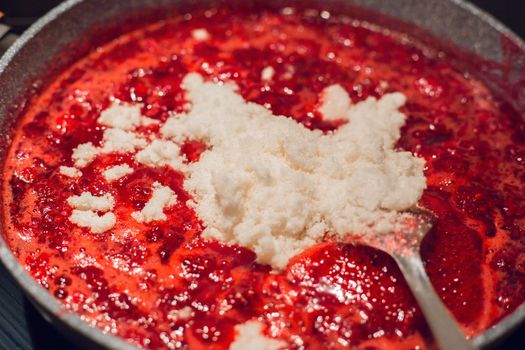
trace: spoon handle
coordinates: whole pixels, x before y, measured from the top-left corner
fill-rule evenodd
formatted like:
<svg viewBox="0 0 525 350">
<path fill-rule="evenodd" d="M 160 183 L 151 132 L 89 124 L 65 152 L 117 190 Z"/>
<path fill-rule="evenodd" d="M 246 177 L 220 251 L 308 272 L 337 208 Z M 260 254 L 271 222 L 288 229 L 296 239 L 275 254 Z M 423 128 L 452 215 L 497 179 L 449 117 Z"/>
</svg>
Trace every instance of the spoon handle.
<svg viewBox="0 0 525 350">
<path fill-rule="evenodd" d="M 426 273 L 419 255 L 411 256 L 398 256 L 394 256 L 406 281 L 417 301 L 422 311 L 436 341 L 441 349 L 446 350 L 472 350 L 476 348 L 466 339 L 464 334 L 460 330 L 454 318 L 449 312 L 435 291 Z"/>
</svg>

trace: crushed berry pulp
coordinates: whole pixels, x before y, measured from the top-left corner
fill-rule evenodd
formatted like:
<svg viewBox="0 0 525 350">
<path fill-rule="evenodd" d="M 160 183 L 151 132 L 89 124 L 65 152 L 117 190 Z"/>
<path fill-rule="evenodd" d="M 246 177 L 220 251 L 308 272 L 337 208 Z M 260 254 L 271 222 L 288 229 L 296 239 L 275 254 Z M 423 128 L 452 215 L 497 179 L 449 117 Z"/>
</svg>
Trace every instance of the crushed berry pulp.
<svg viewBox="0 0 525 350">
<path fill-rule="evenodd" d="M 183 203 L 190 198 L 183 188 L 183 175 L 169 167 L 154 169 L 136 164 L 128 154 L 101 155 L 84 169 L 82 177 L 73 179 L 60 175 L 59 166 L 71 166 L 72 149 L 84 142 L 100 143 L 103 128 L 95 122 L 112 98 L 143 105 L 142 114 L 164 122 L 171 112 L 183 112 L 185 103 L 180 83 L 187 72 L 197 72 L 214 81 L 234 81 L 245 99 L 261 104 L 278 114 L 289 116 L 310 129 L 335 130 L 338 125 L 322 120 L 315 110 L 321 90 L 332 84 L 341 84 L 350 94 L 353 102 L 399 90 L 409 98 L 402 111 L 409 117 L 398 146 L 426 159 L 427 187 L 420 204 L 436 213 L 438 221 L 421 249 L 432 284 L 468 335 L 476 335 L 514 310 L 525 298 L 525 123 L 504 96 L 497 95 L 471 73 L 454 66 L 447 53 L 424 45 L 399 33 L 362 21 L 308 9 L 266 10 L 242 14 L 225 8 L 213 8 L 154 23 L 121 36 L 95 50 L 60 74 L 32 103 L 17 125 L 4 167 L 3 221 L 9 246 L 28 272 L 67 307 L 98 327 L 145 348 L 227 349 L 235 337 L 234 326 L 256 317 L 263 322 L 265 335 L 283 339 L 294 349 L 384 348 L 389 349 L 425 348 L 433 342 L 423 318 L 395 263 L 383 252 L 364 246 L 325 241 L 295 257 L 284 271 L 277 273 L 255 262 L 255 254 L 248 249 L 200 239 L 202 225 L 194 211 Z M 72 209 L 65 204 L 68 197 L 85 191 L 113 194 L 116 202 L 117 225 L 106 233 L 94 234 L 67 221 Z M 182 201 L 165 211 L 169 220 L 147 224 L 133 221 L 130 214 L 144 206 L 155 180 L 172 187 Z M 109 165 L 129 163 L 136 171 L 110 184 L 100 175 Z M 189 161 L 196 161 L 205 148 L 196 141 L 181 147 Z M 204 27 L 210 34 L 209 40 L 196 40 L 190 33 Z M 276 72 L 271 80 L 262 80 L 261 71 L 270 65 Z M 188 306 L 192 310 L 190 318 L 180 318 L 177 313 Z M 153 124 L 147 132 L 159 132 Z"/>
</svg>

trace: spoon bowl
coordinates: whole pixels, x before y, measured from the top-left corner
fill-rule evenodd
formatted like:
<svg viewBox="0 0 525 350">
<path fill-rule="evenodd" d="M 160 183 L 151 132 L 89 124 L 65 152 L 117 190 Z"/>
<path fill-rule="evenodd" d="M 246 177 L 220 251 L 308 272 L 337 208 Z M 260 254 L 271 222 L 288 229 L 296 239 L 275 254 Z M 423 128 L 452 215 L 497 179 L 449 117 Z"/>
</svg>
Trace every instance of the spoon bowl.
<svg viewBox="0 0 525 350">
<path fill-rule="evenodd" d="M 454 318 L 435 291 L 425 270 L 420 254 L 420 248 L 421 242 L 434 225 L 437 219 L 434 213 L 424 209 L 417 208 L 406 213 L 402 226 L 392 234 L 371 236 L 364 239 L 367 245 L 381 250 L 392 256 L 398 265 L 424 316 L 440 349 L 447 350 L 471 350 L 475 348 L 462 332 Z"/>
</svg>

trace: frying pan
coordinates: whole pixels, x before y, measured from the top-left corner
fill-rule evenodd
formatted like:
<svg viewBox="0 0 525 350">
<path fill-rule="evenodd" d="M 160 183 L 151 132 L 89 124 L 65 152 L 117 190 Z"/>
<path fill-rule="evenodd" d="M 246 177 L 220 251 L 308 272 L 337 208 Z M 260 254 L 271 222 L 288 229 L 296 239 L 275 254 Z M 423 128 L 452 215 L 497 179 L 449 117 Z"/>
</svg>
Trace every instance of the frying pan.
<svg viewBox="0 0 525 350">
<path fill-rule="evenodd" d="M 0 161 L 11 138 L 8 131 L 33 94 L 58 72 L 95 45 L 111 38 L 135 24 L 162 17 L 180 8 L 200 4 L 213 3 L 218 1 L 152 0 L 69 0 L 55 8 L 39 20 L 17 40 L 0 60 L 0 122 L 4 128 L 0 135 Z M 355 17 L 363 16 L 376 22 L 384 16 L 395 19 L 405 31 L 413 32 L 415 36 L 430 35 L 443 39 L 466 53 L 475 55 L 485 62 L 492 62 L 491 79 L 500 79 L 499 88 L 504 89 L 518 83 L 525 66 L 525 45 L 514 33 L 487 14 L 461 0 L 319 0 L 318 3 L 327 8 L 337 8 L 338 13 L 348 11 Z M 119 338 L 106 334 L 90 326 L 73 313 L 66 311 L 57 300 L 28 275 L 8 248 L 0 228 L 0 259 L 28 297 L 44 317 L 80 347 L 88 349 L 136 349 Z M 525 304 L 510 315 L 474 339 L 475 344 L 482 348 L 490 348 L 519 325 L 525 318 Z M 266 2 L 278 6 L 291 1 L 267 0 Z M 525 97 L 517 94 L 515 104 L 525 104 Z M 231 0 L 228 4 L 245 3 L 251 0 Z M 506 67 L 499 70 L 493 67 Z M 356 11 L 359 7 L 365 11 Z"/>
</svg>

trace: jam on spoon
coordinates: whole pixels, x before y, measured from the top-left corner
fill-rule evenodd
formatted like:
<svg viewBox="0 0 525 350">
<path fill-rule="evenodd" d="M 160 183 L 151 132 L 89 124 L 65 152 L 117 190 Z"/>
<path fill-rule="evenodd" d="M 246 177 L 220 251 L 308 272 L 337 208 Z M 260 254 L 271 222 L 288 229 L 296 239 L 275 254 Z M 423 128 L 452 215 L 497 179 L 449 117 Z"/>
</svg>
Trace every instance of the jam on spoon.
<svg viewBox="0 0 525 350">
<path fill-rule="evenodd" d="M 432 228 L 436 219 L 435 215 L 427 210 L 416 208 L 411 213 L 412 218 L 407 219 L 406 228 L 398 230 L 392 235 L 376 235 L 365 238 L 366 243 L 389 254 L 396 262 L 416 300 L 440 348 L 445 349 L 466 350 L 475 348 L 465 337 L 459 328 L 457 323 L 447 309 L 434 289 L 426 272 L 420 254 L 420 245 L 425 236 Z"/>
</svg>

